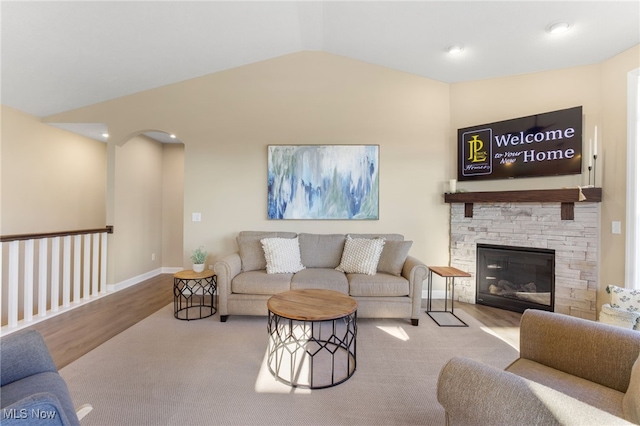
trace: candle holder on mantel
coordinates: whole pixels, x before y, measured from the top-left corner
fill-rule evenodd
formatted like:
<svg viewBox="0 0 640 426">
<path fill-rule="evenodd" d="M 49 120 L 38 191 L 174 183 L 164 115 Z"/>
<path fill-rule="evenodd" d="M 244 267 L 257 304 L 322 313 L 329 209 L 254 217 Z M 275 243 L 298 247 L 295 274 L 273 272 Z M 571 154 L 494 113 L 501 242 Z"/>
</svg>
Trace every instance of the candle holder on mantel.
<svg viewBox="0 0 640 426">
<path fill-rule="evenodd" d="M 587 185 L 590 186 L 591 186 L 591 173 L 592 167 L 590 164 L 588 167 L 588 172 L 589 172 L 588 176 L 588 180 Z M 595 186 L 594 184 L 593 186 Z"/>
<path fill-rule="evenodd" d="M 593 171 L 594 173 L 593 186 L 596 187 L 596 169 L 597 155 L 593 155 Z M 589 170 L 591 170 L 591 167 L 589 167 Z"/>
</svg>

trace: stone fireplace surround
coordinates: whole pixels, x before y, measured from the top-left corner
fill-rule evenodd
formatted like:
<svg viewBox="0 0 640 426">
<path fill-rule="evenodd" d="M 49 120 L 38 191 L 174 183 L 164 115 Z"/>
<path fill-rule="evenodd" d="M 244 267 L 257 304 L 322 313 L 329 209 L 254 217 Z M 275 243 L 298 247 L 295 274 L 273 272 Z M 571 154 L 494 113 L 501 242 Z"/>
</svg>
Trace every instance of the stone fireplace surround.
<svg viewBox="0 0 640 426">
<path fill-rule="evenodd" d="M 467 193 L 445 194 L 445 201 L 451 203 L 450 222 L 450 265 L 471 274 L 471 278 L 458 278 L 455 282 L 456 300 L 475 304 L 476 294 L 476 243 L 555 249 L 555 312 L 596 320 L 597 264 L 599 249 L 600 200 L 601 193 L 599 187 L 596 198 L 588 195 L 586 201 L 578 202 L 578 188 L 575 192 L 575 203 L 552 196 L 554 191 L 537 191 L 538 197 L 512 197 L 518 201 L 506 202 L 509 192 L 489 193 L 486 202 L 481 201 L 483 193 Z M 562 210 L 567 208 L 570 203 L 574 220 L 563 220 L 564 215 Z M 525 191 L 517 191 L 512 194 L 521 194 Z M 496 197 L 489 194 L 501 194 Z M 540 199 L 546 201 L 530 201 Z"/>
</svg>

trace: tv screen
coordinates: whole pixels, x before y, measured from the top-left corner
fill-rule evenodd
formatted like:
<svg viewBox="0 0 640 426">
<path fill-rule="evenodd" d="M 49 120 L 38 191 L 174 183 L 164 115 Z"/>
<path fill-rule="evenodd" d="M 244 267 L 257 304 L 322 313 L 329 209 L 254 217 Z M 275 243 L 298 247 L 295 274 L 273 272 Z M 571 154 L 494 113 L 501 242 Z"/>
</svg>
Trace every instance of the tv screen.
<svg viewBox="0 0 640 426">
<path fill-rule="evenodd" d="M 458 180 L 463 181 L 577 174 L 582 172 L 582 106 L 503 121 L 458 129 Z"/>
</svg>

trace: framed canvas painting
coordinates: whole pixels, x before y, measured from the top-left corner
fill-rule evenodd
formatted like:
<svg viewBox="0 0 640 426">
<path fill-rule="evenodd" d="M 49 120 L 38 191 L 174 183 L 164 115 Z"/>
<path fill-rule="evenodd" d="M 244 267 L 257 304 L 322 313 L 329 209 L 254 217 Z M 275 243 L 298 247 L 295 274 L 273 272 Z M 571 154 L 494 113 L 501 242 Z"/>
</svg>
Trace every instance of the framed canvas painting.
<svg viewBox="0 0 640 426">
<path fill-rule="evenodd" d="M 377 220 L 379 216 L 379 145 L 268 145 L 268 219 L 336 219 L 359 220 Z"/>
</svg>

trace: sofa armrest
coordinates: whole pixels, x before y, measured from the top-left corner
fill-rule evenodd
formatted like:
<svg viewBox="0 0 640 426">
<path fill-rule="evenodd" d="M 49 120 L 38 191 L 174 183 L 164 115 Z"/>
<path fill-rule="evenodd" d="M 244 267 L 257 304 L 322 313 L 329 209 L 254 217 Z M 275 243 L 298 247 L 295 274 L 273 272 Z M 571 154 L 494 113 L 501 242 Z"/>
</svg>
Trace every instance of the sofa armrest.
<svg viewBox="0 0 640 426">
<path fill-rule="evenodd" d="M 456 357 L 450 360 L 442 369 L 438 380 L 437 393 L 438 402 L 445 408 L 447 425 L 532 425 L 536 424 L 553 425 L 583 425 L 587 424 L 630 425 L 627 421 L 540 384 L 527 380 L 516 375 L 470 359 Z"/>
<path fill-rule="evenodd" d="M 57 373 L 57 369 L 46 345 L 40 333 L 34 330 L 27 330 L 5 336 L 0 339 L 0 359 L 3 366 L 0 370 L 0 386 L 4 386 L 22 379 L 39 373 L 50 372 Z M 4 368 L 4 366 L 10 366 L 10 368 Z"/>
<path fill-rule="evenodd" d="M 401 275 L 409 281 L 409 294 L 412 298 L 412 311 L 411 320 L 418 320 L 420 317 L 422 297 L 422 288 L 423 282 L 427 277 L 428 269 L 425 264 L 419 261 L 416 257 L 408 256 L 403 266 Z"/>
<path fill-rule="evenodd" d="M 640 355 L 640 333 L 634 331 L 592 321 L 560 314 L 537 310 L 526 310 L 522 317 L 520 331 L 520 356 L 561 371 L 622 392 L 627 392 L 633 364 Z M 574 362 L 579 353 L 580 362 Z"/>
<path fill-rule="evenodd" d="M 219 301 L 218 302 L 218 308 L 221 318 L 228 315 L 227 300 L 228 297 L 231 293 L 231 280 L 240 273 L 242 266 L 241 259 L 238 252 L 236 252 L 226 256 L 214 263 L 214 271 L 217 277 L 217 285 Z"/>
</svg>

